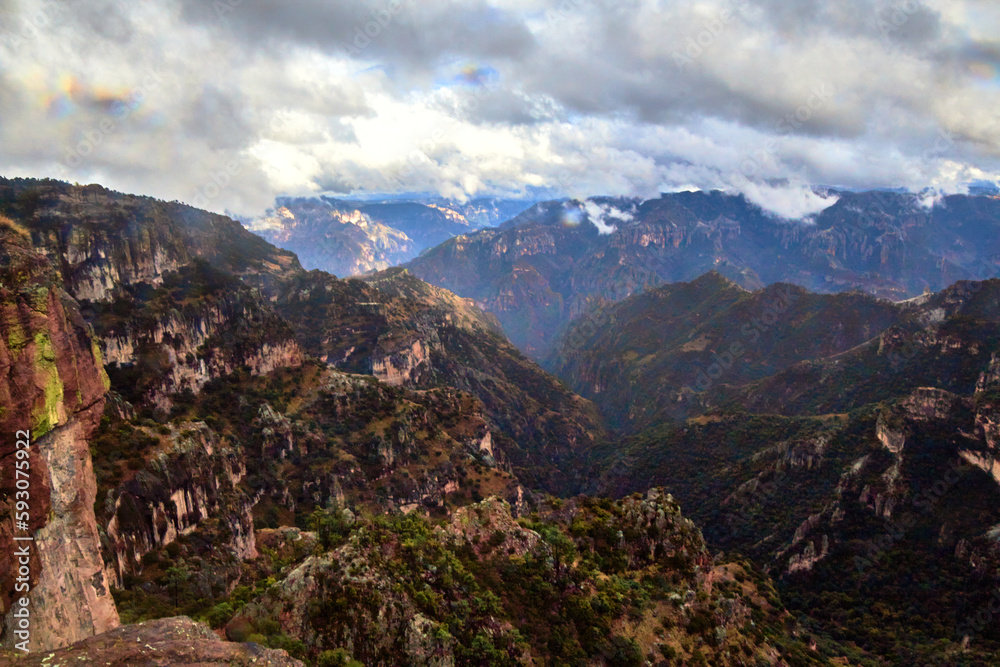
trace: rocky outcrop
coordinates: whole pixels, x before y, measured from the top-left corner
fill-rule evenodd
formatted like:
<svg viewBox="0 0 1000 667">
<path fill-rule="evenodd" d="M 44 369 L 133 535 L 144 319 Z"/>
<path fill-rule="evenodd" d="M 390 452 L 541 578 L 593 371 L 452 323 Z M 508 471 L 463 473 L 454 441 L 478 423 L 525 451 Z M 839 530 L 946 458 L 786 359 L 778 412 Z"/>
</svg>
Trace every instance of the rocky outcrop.
<svg viewBox="0 0 1000 667">
<path fill-rule="evenodd" d="M 246 560 L 257 556 L 251 511 L 252 503 L 242 489 L 241 483 L 246 474 L 246 457 L 242 449 L 220 443 L 216 435 L 201 422 L 177 426 L 165 437 L 162 450 L 130 480 L 108 494 L 102 516 L 106 517 L 106 534 L 105 559 L 108 564 L 107 578 L 119 587 L 124 576 L 140 569 L 143 555 L 195 530 L 204 521 L 213 517 L 223 521 L 230 537 L 227 543 L 214 545 L 218 549 L 230 550 L 237 559 Z"/>
<path fill-rule="evenodd" d="M 227 635 L 232 639 L 243 639 L 246 635 L 245 627 L 274 616 L 273 610 L 280 610 L 277 616 L 282 630 L 314 646 L 346 647 L 355 658 L 367 665 L 405 664 L 432 667 L 447 667 L 455 664 L 453 640 L 444 625 L 427 617 L 402 591 L 398 581 L 391 571 L 381 566 L 401 545 L 391 542 L 384 554 L 368 545 L 362 533 L 356 533 L 346 545 L 321 556 L 310 556 L 284 579 L 268 601 L 247 606 L 227 627 Z"/>
<path fill-rule="evenodd" d="M 304 356 L 289 327 L 257 291 L 230 277 L 219 273 L 200 260 L 166 276 L 161 287 L 155 290 L 130 290 L 128 296 L 119 297 L 109 306 L 91 305 L 96 331 L 104 346 L 106 362 L 127 374 L 140 374 L 140 385 L 129 387 L 132 401 L 152 403 L 169 409 L 172 394 L 185 391 L 197 394 L 208 381 L 229 375 L 243 367 L 254 375 L 262 375 L 280 368 L 300 366 Z"/>
<path fill-rule="evenodd" d="M 618 501 L 584 498 L 539 503 L 524 524 L 514 518 L 510 504 L 496 497 L 458 509 L 447 523 L 435 526 L 414 516 L 358 521 L 327 553 L 308 556 L 267 592 L 264 600 L 243 607 L 226 627 L 228 638 L 239 640 L 262 628 L 277 629 L 318 649 L 339 646 L 365 665 L 537 664 L 561 661 L 565 646 L 549 641 L 551 627 L 571 635 L 579 655 L 593 665 L 638 664 L 648 654 L 679 657 L 682 664 L 694 664 L 690 640 L 701 634 L 715 650 L 708 665 L 743 665 L 743 656 L 757 654 L 754 664 L 784 664 L 761 637 L 749 641 L 753 626 L 773 623 L 773 611 L 757 603 L 753 584 L 735 585 L 736 578 L 747 581 L 739 566 L 715 565 L 697 528 L 682 517 L 676 504 L 661 488 Z M 648 604 L 631 605 L 629 596 L 652 596 Z M 272 543 L 280 536 L 270 533 L 264 538 Z M 286 533 L 284 540 L 302 539 Z"/>
<path fill-rule="evenodd" d="M 393 351 L 385 350 L 372 357 L 372 374 L 381 381 L 391 386 L 402 386 L 416 384 L 421 373 L 426 373 L 430 371 L 429 352 L 422 341 L 416 340 L 409 344 L 401 345 Z"/>
<path fill-rule="evenodd" d="M 281 476 L 276 474 L 268 491 L 274 501 L 292 511 L 300 503 L 322 507 L 332 503 L 366 506 L 375 501 L 371 509 L 405 512 L 445 510 L 472 492 L 497 494 L 516 503 L 525 492 L 512 474 L 507 451 L 498 443 L 479 403 L 451 390 L 399 390 L 364 376 L 347 375 L 327 369 L 318 377 L 318 391 L 302 400 L 295 418 L 280 414 L 267 404 L 259 409 L 247 447 L 264 452 L 264 461 L 294 460 Z M 339 432 L 349 423 L 358 435 L 342 445 L 315 431 L 317 426 Z"/>
<path fill-rule="evenodd" d="M 830 547 L 829 536 L 824 534 L 814 539 L 806 539 L 814 530 L 822 524 L 823 514 L 816 514 L 811 516 L 795 531 L 789 551 L 795 552 L 789 557 L 786 568 L 786 574 L 792 574 L 811 571 L 817 563 L 828 555 Z"/>
<path fill-rule="evenodd" d="M 1000 389 L 1000 355 L 994 352 L 991 356 L 990 362 L 986 369 L 981 374 L 976 386 L 976 393 L 984 393 L 988 391 Z"/>
<path fill-rule="evenodd" d="M 523 557 L 528 553 L 540 549 L 548 554 L 548 549 L 537 532 L 521 527 L 514 518 L 511 505 L 504 500 L 494 497 L 474 505 L 461 508 L 455 511 L 448 525 L 435 529 L 444 538 L 457 544 L 468 545 L 478 557 L 487 556 L 491 553 L 501 554 L 506 557 L 512 555 Z"/>
<path fill-rule="evenodd" d="M 19 218 L 2 227 L 23 242 L 24 255 L 0 265 L 13 276 L 3 280 L 4 329 L 5 399 L 10 397 L 10 428 L 35 427 L 39 436 L 31 463 L 42 498 L 30 518 L 40 547 L 32 567 L 45 608 L 37 623 L 54 629 L 41 647 L 65 643 L 103 629 L 99 605 L 110 601 L 110 584 L 134 589 L 145 573 L 143 593 L 156 597 L 161 565 L 197 571 L 193 602 L 226 595 L 241 575 L 238 561 L 255 555 L 250 507 L 258 501 L 258 520 L 268 525 L 317 516 L 341 501 L 372 513 L 445 514 L 470 501 L 497 494 L 521 507 L 527 494 L 513 473 L 512 449 L 525 471 L 542 462 L 554 476 L 571 451 L 591 444 L 602 431 L 595 410 L 522 356 L 504 339 L 496 320 L 464 300 L 397 270 L 361 282 L 301 271 L 292 257 L 255 238 L 230 221 L 181 206 L 50 182 L 0 181 L 0 204 Z M 311 361 L 304 370 L 262 374 L 303 361 L 288 320 L 308 351 L 335 352 L 348 368 L 370 375 L 333 381 L 340 374 Z M 104 384 L 100 348 L 86 332 L 89 320 L 106 346 L 116 405 L 101 418 Z M 98 520 L 94 518 L 95 483 L 86 442 L 100 422 L 93 443 L 98 456 Z M 46 269 L 44 289 L 20 288 L 33 263 Z M 407 635 L 419 651 L 434 652 L 421 625 Z M 370 376 L 381 358 L 384 378 L 403 386 L 392 387 Z M 233 558 L 204 559 L 206 543 Z M 248 466 L 253 465 L 252 496 L 244 490 Z M 211 578 L 204 570 L 226 568 L 225 576 Z M 288 387 L 306 383 L 301 395 Z"/>
<path fill-rule="evenodd" d="M 897 506 L 905 500 L 908 494 L 908 484 L 903 474 L 903 469 L 911 454 L 906 451 L 908 439 L 912 438 L 915 430 L 924 425 L 949 420 L 966 404 L 962 397 L 940 389 L 922 388 L 915 391 L 891 408 L 880 413 L 876 426 L 876 437 L 880 443 L 892 456 L 892 464 L 882 473 L 877 481 L 870 482 L 862 491 L 859 499 L 862 504 L 872 507 L 878 516 L 891 518 Z"/>
<path fill-rule="evenodd" d="M 304 667 L 304 663 L 291 657 L 283 650 L 268 649 L 256 644 L 243 644 L 224 642 L 205 625 L 197 623 L 186 617 L 178 617 L 150 621 L 135 625 L 127 625 L 54 651 L 42 652 L 18 659 L 15 664 L 27 667 L 47 667 L 51 665 L 104 665 L 110 667 L 129 667 L 137 665 L 201 665 L 207 667 Z M 14 660 L 14 655 L 0 651 L 0 660 Z"/>
<path fill-rule="evenodd" d="M 512 464 L 529 487 L 558 492 L 579 488 L 574 469 L 561 464 L 605 435 L 596 409 L 520 354 L 503 336 L 496 318 L 477 309 L 473 302 L 422 282 L 404 270 L 394 269 L 357 280 L 338 281 L 315 271 L 290 284 L 278 299 L 278 310 L 295 328 L 297 338 L 308 352 L 345 372 L 374 375 L 391 384 L 419 390 L 448 386 L 467 392 L 481 400 L 486 418 L 494 428 L 494 445 L 501 441 Z"/>
<path fill-rule="evenodd" d="M 120 621 L 103 570 L 97 525 L 93 510 L 96 488 L 88 442 L 100 419 L 108 386 L 99 351 L 74 301 L 62 290 L 47 261 L 0 225 L 0 431 L 5 439 L 0 445 L 0 515 L 17 518 L 17 524 L 5 521 L 0 529 L 0 610 L 4 614 L 3 642 L 6 647 L 26 638 L 15 636 L 13 599 L 28 598 L 32 630 L 26 647 L 36 651 L 58 647 L 116 627 Z M 33 541 L 14 541 L 16 537 L 31 537 Z M 27 469 L 27 475 L 15 474 L 15 469 Z M 26 459 L 17 450 L 30 452 Z"/>
<path fill-rule="evenodd" d="M 77 186 L 59 182 L 0 178 L 0 201 L 9 207 L 19 209 L 22 224 L 31 232 L 34 243 L 51 258 L 65 289 L 78 300 L 107 302 L 126 293 L 128 286 L 141 284 L 160 285 L 166 275 L 199 258 L 220 269 L 248 279 L 257 287 L 265 288 L 276 278 L 302 269 L 293 254 L 277 249 L 242 228 L 240 224 L 226 217 L 197 210 L 183 204 L 162 202 L 146 197 L 128 197 L 97 185 Z"/>
</svg>

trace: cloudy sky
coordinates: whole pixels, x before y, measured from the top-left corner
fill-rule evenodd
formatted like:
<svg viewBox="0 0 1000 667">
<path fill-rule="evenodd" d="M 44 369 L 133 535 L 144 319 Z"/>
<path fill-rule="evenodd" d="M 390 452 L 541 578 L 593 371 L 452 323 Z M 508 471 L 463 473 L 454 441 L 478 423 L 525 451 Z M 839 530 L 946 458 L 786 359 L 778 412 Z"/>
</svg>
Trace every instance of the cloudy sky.
<svg viewBox="0 0 1000 667">
<path fill-rule="evenodd" d="M 742 193 L 778 214 L 792 217 L 820 209 L 828 203 L 813 186 L 930 188 L 955 192 L 975 180 L 1000 180 L 1000 3 L 982 0 L 373 0 L 354 2 L 321 0 L 0 0 L 0 174 L 56 177 L 246 214 L 262 211 L 279 194 L 420 191 L 455 197 L 542 191 L 561 196 L 625 194 L 651 197 L 662 191 L 720 188 Z"/>
</svg>

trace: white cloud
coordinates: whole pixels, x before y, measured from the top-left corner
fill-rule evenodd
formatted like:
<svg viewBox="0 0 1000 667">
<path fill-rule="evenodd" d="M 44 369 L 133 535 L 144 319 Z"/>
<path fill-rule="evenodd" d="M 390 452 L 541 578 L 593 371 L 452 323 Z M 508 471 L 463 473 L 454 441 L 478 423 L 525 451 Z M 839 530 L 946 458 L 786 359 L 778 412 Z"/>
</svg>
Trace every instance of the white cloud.
<svg viewBox="0 0 1000 667">
<path fill-rule="evenodd" d="M 616 226 L 610 223 L 617 222 L 627 222 L 633 219 L 634 215 L 610 205 L 602 205 L 592 200 L 586 200 L 583 204 L 583 208 L 587 215 L 590 222 L 595 225 L 601 234 L 611 234 L 616 230 Z"/>
<path fill-rule="evenodd" d="M 806 184 L 776 186 L 768 184 L 747 183 L 742 190 L 748 200 L 758 205 L 767 212 L 788 220 L 798 220 L 810 217 L 828 208 L 837 202 L 839 197 L 818 193 Z"/>
<path fill-rule="evenodd" d="M 248 213 L 261 211 L 283 192 L 425 190 L 458 197 L 535 188 L 582 199 L 594 195 L 654 196 L 662 190 L 719 188 L 739 193 L 784 218 L 811 214 L 829 204 L 812 186 L 935 188 L 943 192 L 959 191 L 972 179 L 1000 181 L 1000 49 L 995 6 L 979 0 L 784 2 L 616 0 L 447 0 L 403 3 L 400 11 L 371 28 L 388 2 L 338 3 L 310 0 L 279 7 L 264 0 L 242 0 L 221 17 L 212 4 L 186 0 L 68 3 L 23 0 L 0 16 L 0 173 L 101 181 L 112 187 Z M 363 47 L 347 54 L 359 30 L 373 33 Z M 43 24 L 29 29 L 38 12 L 50 12 Z M 884 27 L 901 5 L 903 21 Z M 115 122 L 111 131 L 100 130 L 110 116 Z M 131 110 L 118 118 L 115 104 Z"/>
</svg>

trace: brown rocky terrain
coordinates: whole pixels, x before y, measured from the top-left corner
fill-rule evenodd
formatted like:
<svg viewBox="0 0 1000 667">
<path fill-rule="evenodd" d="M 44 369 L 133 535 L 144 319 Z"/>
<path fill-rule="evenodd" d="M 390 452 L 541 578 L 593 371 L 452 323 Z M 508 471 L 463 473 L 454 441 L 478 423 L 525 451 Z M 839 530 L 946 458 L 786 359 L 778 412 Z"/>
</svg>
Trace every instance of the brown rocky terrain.
<svg viewBox="0 0 1000 667">
<path fill-rule="evenodd" d="M 32 561 L 33 651 L 62 646 L 119 625 L 116 602 L 128 622 L 211 604 L 255 583 L 256 528 L 314 522 L 333 506 L 351 505 L 355 511 L 444 513 L 487 494 L 499 494 L 520 507 L 530 495 L 515 476 L 513 463 L 526 471 L 551 433 L 574 433 L 558 439 L 562 457 L 601 433 L 593 408 L 564 389 L 506 343 L 496 322 L 463 299 L 404 275 L 375 276 L 369 284 L 302 272 L 295 258 L 250 235 L 235 222 L 181 206 L 54 182 L 6 181 L 0 183 L 3 247 L 3 419 L 10 432 L 32 430 L 31 480 L 36 493 L 29 526 L 38 547 Z M 12 639 L 14 566 L 6 564 L 6 640 Z M 307 358 L 311 352 L 366 376 L 347 375 Z M 472 367 L 471 353 L 488 355 L 509 365 Z M 326 341 L 314 341 L 313 317 L 328 325 Z M 5 479 L 10 512 L 15 479 Z M 303 304 L 314 285 L 320 301 Z M 559 469 L 551 464 L 537 479 L 544 480 Z M 13 440 L 4 459 L 16 460 Z M 454 339 L 466 355 L 455 357 Z M 12 540 L 9 523 L 1 539 Z"/>
<path fill-rule="evenodd" d="M 753 359 L 734 357 L 731 369 L 702 390 L 697 403 L 601 452 L 589 463 L 599 481 L 589 491 L 617 496 L 659 484 L 673 490 L 714 548 L 747 554 L 775 577 L 790 606 L 891 664 L 988 664 L 999 640 L 991 626 L 976 620 L 997 585 L 995 527 L 1000 520 L 1000 467 L 996 463 L 998 308 L 998 281 L 958 283 L 941 292 L 896 304 L 855 294 L 817 297 L 803 293 L 766 333 L 761 331 Z M 672 347 L 671 308 L 662 308 L 674 290 L 689 291 L 694 284 L 655 289 L 607 309 L 608 321 L 583 336 L 582 369 L 616 357 L 652 386 L 678 368 L 642 350 L 669 355 Z M 688 306 L 708 322 L 715 311 L 726 313 L 746 295 L 723 299 L 733 289 L 717 284 L 713 298 L 690 299 Z M 707 342 L 691 355 L 726 354 L 729 340 L 696 322 L 685 338 Z M 667 403 L 632 393 L 637 408 Z M 810 301 L 827 304 L 805 318 L 802 306 Z M 722 318 L 724 322 L 752 322 L 747 316 Z"/>
<path fill-rule="evenodd" d="M 25 656 L 0 653 L 6 664 L 27 667 L 46 667 L 55 665 L 84 664 L 99 667 L 158 667 L 166 665 L 187 665 L 205 667 L 305 667 L 301 661 L 290 658 L 285 651 L 270 649 L 254 644 L 237 644 L 223 641 L 205 625 L 181 617 L 155 620 L 119 628 L 54 651 L 40 652 Z"/>
<path fill-rule="evenodd" d="M 925 655 L 866 629 L 881 627 L 839 598 L 824 583 L 839 581 L 850 593 L 872 587 L 891 603 L 877 609 L 886 627 L 940 638 L 939 656 L 956 654 L 940 619 L 981 605 L 994 560 L 990 539 L 996 489 L 993 338 L 983 337 L 997 317 L 993 288 L 949 291 L 897 305 L 860 294 L 823 296 L 785 285 L 751 294 L 720 276 L 651 291 L 603 311 L 614 314 L 577 344 L 607 343 L 580 360 L 593 396 L 627 400 L 637 378 L 655 404 L 657 372 L 728 342 L 729 325 L 752 316 L 778 292 L 794 294 L 782 325 L 760 332 L 760 354 L 691 405 L 688 421 L 660 421 L 657 409 L 638 414 L 636 434 L 621 442 L 607 441 L 596 408 L 523 357 L 505 338 L 497 320 L 471 302 L 398 268 L 351 281 L 300 269 L 295 258 L 254 238 L 233 221 L 170 204 L 52 182 L 3 181 L 3 378 L 0 389 L 18 412 L 10 428 L 36 430 L 31 466 L 44 500 L 29 517 L 36 542 L 33 649 L 63 647 L 124 622 L 128 627 L 71 648 L 73 657 L 139 661 L 157 645 L 173 660 L 287 660 L 256 645 L 317 664 L 865 664 L 899 652 L 904 661 Z M 969 487 L 951 492 L 883 551 L 907 564 L 892 570 L 905 579 L 939 571 L 942 582 L 919 593 L 924 604 L 943 599 L 925 624 L 910 621 L 900 579 L 885 579 L 878 567 L 848 577 L 843 568 L 902 516 L 898 508 L 930 491 L 950 462 L 968 468 Z M 738 392 L 808 365 L 827 365 L 823 378 L 851 369 L 851 413 L 815 413 L 832 400 L 827 383 L 812 397 L 789 382 L 781 395 L 796 397 L 785 416 L 746 414 L 757 396 Z M 938 385 L 916 372 L 897 383 L 862 352 L 900 367 L 927 358 Z M 143 627 L 144 620 L 187 615 L 205 621 L 238 644 L 224 644 L 181 620 Z M 992 634 L 974 629 L 974 656 L 991 650 Z M 789 615 L 763 568 L 772 571 L 798 616 Z M 624 382 L 602 361 L 614 358 L 632 370 Z M 4 601 L 8 641 L 15 627 L 10 598 Z M 619 499 L 574 496 L 584 486 Z M 122 653 L 122 636 L 144 646 Z M 674 498 L 704 527 L 708 543 Z M 616 322 L 630 333 L 605 337 Z"/>
</svg>

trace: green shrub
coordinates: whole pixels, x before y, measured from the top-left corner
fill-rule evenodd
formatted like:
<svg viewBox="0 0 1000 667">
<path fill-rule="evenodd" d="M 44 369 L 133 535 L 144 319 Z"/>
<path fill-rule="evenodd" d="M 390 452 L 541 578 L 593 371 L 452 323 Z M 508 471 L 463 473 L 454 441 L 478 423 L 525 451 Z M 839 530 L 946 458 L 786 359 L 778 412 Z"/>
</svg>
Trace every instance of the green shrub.
<svg viewBox="0 0 1000 667">
<path fill-rule="evenodd" d="M 348 652 L 341 648 L 333 650 L 328 650 L 324 651 L 318 656 L 317 667 L 363 667 L 362 663 L 354 660 Z"/>
<path fill-rule="evenodd" d="M 231 619 L 235 612 L 231 603 L 227 602 L 222 602 L 212 607 L 206 614 L 206 620 L 213 628 L 217 628 L 223 626 Z"/>
</svg>

